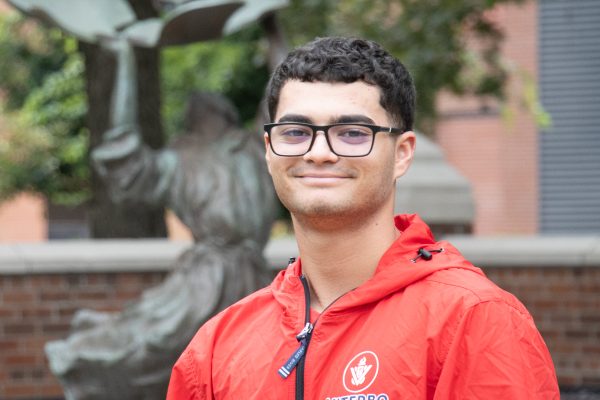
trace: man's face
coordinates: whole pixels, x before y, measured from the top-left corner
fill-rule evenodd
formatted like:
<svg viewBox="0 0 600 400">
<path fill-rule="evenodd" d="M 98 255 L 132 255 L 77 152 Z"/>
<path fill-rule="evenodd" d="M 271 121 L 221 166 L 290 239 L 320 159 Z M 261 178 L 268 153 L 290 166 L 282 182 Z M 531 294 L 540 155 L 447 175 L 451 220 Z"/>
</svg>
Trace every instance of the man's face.
<svg viewBox="0 0 600 400">
<path fill-rule="evenodd" d="M 269 137 L 265 134 L 267 164 L 280 200 L 295 218 L 318 218 L 326 220 L 334 217 L 336 221 L 356 221 L 380 212 L 393 214 L 395 179 L 405 173 L 413 156 L 414 146 L 414 133 L 408 132 L 397 138 L 383 132 L 376 134 L 373 148 L 369 156 L 353 158 L 336 156 L 330 149 L 323 134 L 319 132 L 310 151 L 304 155 L 296 157 L 284 157 L 274 154 L 269 147 Z M 318 125 L 324 125 L 342 122 L 358 122 L 388 127 L 393 125 L 387 113 L 379 103 L 380 89 L 362 82 L 343 83 L 305 82 L 290 80 L 282 88 L 274 122 L 306 122 Z"/>
</svg>

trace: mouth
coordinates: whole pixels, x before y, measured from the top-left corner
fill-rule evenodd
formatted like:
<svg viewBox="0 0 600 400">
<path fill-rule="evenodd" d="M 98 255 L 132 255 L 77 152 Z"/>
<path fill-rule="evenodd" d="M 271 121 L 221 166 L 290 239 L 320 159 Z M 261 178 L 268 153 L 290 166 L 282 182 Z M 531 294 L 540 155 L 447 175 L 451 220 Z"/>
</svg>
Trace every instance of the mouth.
<svg viewBox="0 0 600 400">
<path fill-rule="evenodd" d="M 296 175 L 297 178 L 321 179 L 347 179 L 350 177 L 346 175 L 333 174 L 311 173 L 306 173 L 304 174 Z"/>
<path fill-rule="evenodd" d="M 297 179 L 304 184 L 310 186 L 324 187 L 329 186 L 334 186 L 346 182 L 353 177 L 349 174 L 332 172 L 305 171 L 307 172 L 302 172 L 292 175 Z"/>
</svg>

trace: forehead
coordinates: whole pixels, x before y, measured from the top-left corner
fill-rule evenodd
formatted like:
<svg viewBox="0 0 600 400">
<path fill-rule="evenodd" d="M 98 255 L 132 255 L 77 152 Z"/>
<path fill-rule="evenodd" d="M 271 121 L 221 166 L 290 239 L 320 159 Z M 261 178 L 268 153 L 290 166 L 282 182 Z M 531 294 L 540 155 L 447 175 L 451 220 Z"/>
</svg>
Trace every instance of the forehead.
<svg viewBox="0 0 600 400">
<path fill-rule="evenodd" d="M 353 83 L 305 82 L 294 80 L 289 80 L 283 86 L 280 92 L 279 101 L 275 117 L 276 122 L 283 116 L 291 114 L 305 116 L 314 123 L 321 124 L 326 124 L 342 115 L 364 115 L 379 124 L 384 124 L 388 122 L 387 113 L 380 104 L 380 97 L 381 93 L 379 88 L 361 81 L 351 82 Z"/>
</svg>

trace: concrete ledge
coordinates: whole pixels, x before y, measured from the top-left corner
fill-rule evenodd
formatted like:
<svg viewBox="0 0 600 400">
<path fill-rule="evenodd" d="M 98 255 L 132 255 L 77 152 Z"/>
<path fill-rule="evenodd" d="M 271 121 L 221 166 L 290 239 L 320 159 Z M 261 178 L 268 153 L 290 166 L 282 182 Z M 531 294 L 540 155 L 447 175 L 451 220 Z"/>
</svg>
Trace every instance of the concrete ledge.
<svg viewBox="0 0 600 400">
<path fill-rule="evenodd" d="M 98 240 L 56 241 L 36 243 L 0 244 L 0 274 L 37 274 L 70 272 L 74 273 L 87 272 L 158 271 L 168 270 L 177 258 L 191 243 L 149 239 L 151 240 Z M 551 236 L 537 237 L 477 237 L 456 235 L 445 238 L 454 245 L 474 264 L 481 267 L 600 267 L 600 236 L 558 237 Z M 288 259 L 297 255 L 297 247 L 294 239 L 291 237 L 271 240 L 264 251 L 270 268 L 279 269 L 287 265 Z"/>
<path fill-rule="evenodd" d="M 481 267 L 510 267 L 519 266 L 542 267 L 600 267 L 600 236 L 518 236 L 496 237 L 478 237 L 458 235 L 451 235 L 444 238 L 454 245 L 470 261 L 474 264 Z"/>
<path fill-rule="evenodd" d="M 170 269 L 176 259 L 192 242 L 170 241 L 159 239 L 142 239 L 140 240 L 85 240 L 57 241 L 34 243 L 0 244 L 0 274 L 37 274 L 70 272 L 74 273 L 87 272 L 162 271 Z M 297 247 L 293 238 L 283 238 L 269 243 L 265 251 L 267 259 L 271 268 L 280 268 L 286 265 L 289 258 L 297 255 Z"/>
<path fill-rule="evenodd" d="M 57 241 L 34 243 L 24 243 L 0 245 L 0 273 L 9 274 L 15 274 L 71 272 L 96 272 L 162 270 L 169 267 L 173 261 L 189 244 L 184 242 L 171 242 L 164 240 L 74 240 L 72 241 Z"/>
</svg>

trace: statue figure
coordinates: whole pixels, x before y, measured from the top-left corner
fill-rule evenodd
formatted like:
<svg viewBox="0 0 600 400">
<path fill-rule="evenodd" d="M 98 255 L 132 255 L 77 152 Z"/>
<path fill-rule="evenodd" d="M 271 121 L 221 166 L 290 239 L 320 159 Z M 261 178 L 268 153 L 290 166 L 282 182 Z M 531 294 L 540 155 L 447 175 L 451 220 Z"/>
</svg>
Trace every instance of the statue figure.
<svg viewBox="0 0 600 400">
<path fill-rule="evenodd" d="M 142 298 L 119 313 L 112 314 L 83 310 L 76 313 L 71 334 L 67 339 L 48 343 L 46 349 L 51 369 L 64 385 L 66 399 L 155 399 L 164 398 L 172 365 L 202 323 L 229 304 L 266 284 L 267 274 L 262 252 L 267 240 L 274 209 L 274 196 L 263 158 L 263 146 L 259 136 L 240 130 L 237 112 L 228 100 L 218 94 L 196 93 L 191 96 L 185 118 L 186 132 L 177 138 L 168 148 L 156 151 L 144 145 L 136 128 L 135 103 L 134 55 L 130 44 L 124 40 L 117 40 L 108 44 L 117 57 L 117 75 L 112 104 L 111 129 L 105 133 L 104 143 L 92 152 L 92 159 L 100 173 L 108 182 L 114 198 L 119 201 L 140 201 L 167 205 L 190 228 L 194 238 L 194 245 L 180 256 L 174 269 L 161 285 L 144 292 Z"/>
<path fill-rule="evenodd" d="M 260 135 L 246 132 L 240 128 L 237 111 L 227 99 L 218 94 L 194 93 L 190 98 L 185 119 L 185 132 L 164 149 L 154 151 L 144 144 L 137 126 L 136 75 L 133 45 L 150 47 L 182 44 L 219 37 L 223 31 L 231 32 L 285 4 L 283 0 L 251 0 L 246 2 L 226 0 L 180 2 L 163 19 L 137 20 L 125 0 L 58 0 L 50 4 L 43 0 L 10 0 L 12 4 L 27 13 L 51 22 L 82 40 L 99 43 L 115 55 L 117 67 L 111 104 L 110 129 L 104 134 L 103 143 L 91 152 L 93 164 L 107 183 L 113 199 L 122 202 L 142 202 L 169 207 L 193 233 L 194 244 L 180 256 L 163 283 L 144 292 L 140 299 L 114 314 L 82 309 L 75 314 L 69 338 L 47 343 L 46 352 L 51 370 L 62 383 L 67 400 L 127 399 L 164 399 L 172 366 L 201 324 L 226 306 L 264 285 L 270 280 L 262 254 L 274 215 L 275 197 L 263 158 L 264 148 Z"/>
</svg>

